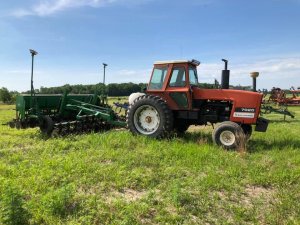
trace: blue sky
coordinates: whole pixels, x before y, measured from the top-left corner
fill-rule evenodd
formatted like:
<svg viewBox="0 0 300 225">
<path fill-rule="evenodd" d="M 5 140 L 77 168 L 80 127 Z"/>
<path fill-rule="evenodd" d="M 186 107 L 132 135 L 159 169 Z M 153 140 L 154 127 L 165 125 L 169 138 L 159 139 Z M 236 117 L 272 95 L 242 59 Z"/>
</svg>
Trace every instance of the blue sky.
<svg viewBox="0 0 300 225">
<path fill-rule="evenodd" d="M 107 82 L 148 82 L 153 62 L 157 60 L 182 59 L 198 59 L 201 63 L 198 72 L 200 82 L 213 82 L 215 78 L 219 80 L 223 64 L 221 58 L 228 58 L 231 71 L 230 83 L 234 84 L 251 85 L 249 74 L 252 70 L 261 72 L 258 82 L 258 88 L 269 88 L 276 86 L 287 88 L 291 86 L 300 87 L 300 0 L 254 0 L 250 1 L 234 0 L 192 0 L 186 1 L 170 0 L 11 0 L 0 2 L 0 85 L 13 90 L 23 91 L 30 89 L 30 73 L 31 59 L 28 49 L 32 48 L 38 51 L 35 62 L 35 88 L 42 86 L 57 86 L 65 84 L 92 84 L 101 82 L 103 73 L 102 62 L 107 62 Z"/>
</svg>

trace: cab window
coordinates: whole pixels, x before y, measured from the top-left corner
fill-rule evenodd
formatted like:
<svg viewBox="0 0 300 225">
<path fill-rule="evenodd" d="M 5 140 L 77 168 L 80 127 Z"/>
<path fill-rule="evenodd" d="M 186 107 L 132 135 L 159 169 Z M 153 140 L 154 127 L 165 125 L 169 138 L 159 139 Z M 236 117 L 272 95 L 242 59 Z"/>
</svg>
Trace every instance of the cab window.
<svg viewBox="0 0 300 225">
<path fill-rule="evenodd" d="M 149 85 L 149 89 L 154 90 L 158 90 L 162 89 L 165 78 L 167 73 L 168 67 L 164 67 L 160 68 L 156 68 L 153 70 L 153 74 Z"/>
<path fill-rule="evenodd" d="M 171 87 L 182 87 L 186 86 L 185 69 L 184 67 L 177 67 L 179 68 L 174 68 L 172 71 L 172 73 L 169 85 Z"/>
<path fill-rule="evenodd" d="M 197 72 L 195 68 L 191 68 L 190 66 L 189 71 L 189 75 L 190 85 L 198 85 L 198 81 Z"/>
</svg>

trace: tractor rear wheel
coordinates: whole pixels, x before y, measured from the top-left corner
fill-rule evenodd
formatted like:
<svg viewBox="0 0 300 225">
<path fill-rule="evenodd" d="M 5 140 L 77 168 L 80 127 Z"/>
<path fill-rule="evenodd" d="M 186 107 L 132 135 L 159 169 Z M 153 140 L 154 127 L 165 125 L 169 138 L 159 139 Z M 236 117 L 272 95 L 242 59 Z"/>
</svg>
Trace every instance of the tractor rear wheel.
<svg viewBox="0 0 300 225">
<path fill-rule="evenodd" d="M 48 116 L 42 116 L 40 120 L 40 124 L 39 126 L 42 133 L 50 136 L 54 128 L 54 123 L 52 119 Z"/>
<path fill-rule="evenodd" d="M 235 149 L 239 147 L 246 139 L 245 140 L 245 135 L 243 129 L 236 123 L 230 121 L 227 121 L 220 123 L 214 130 L 212 134 L 213 142 L 218 145 L 221 146 L 226 149 Z"/>
<path fill-rule="evenodd" d="M 130 131 L 134 134 L 138 134 L 145 135 L 151 137 L 158 138 L 162 138 L 170 134 L 173 128 L 173 114 L 166 103 L 163 99 L 157 96 L 148 95 L 144 95 L 137 98 L 133 103 L 129 105 L 127 113 L 126 118 L 127 125 Z"/>
</svg>

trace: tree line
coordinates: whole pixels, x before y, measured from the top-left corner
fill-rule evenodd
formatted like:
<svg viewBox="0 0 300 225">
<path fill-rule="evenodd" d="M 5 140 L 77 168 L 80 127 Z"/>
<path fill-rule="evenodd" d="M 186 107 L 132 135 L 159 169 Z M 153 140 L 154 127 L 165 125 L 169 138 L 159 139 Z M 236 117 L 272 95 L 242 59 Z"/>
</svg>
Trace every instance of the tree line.
<svg viewBox="0 0 300 225">
<path fill-rule="evenodd" d="M 20 94 L 16 91 L 9 91 L 7 88 L 3 87 L 0 90 L 0 102 L 7 103 L 14 103 L 17 95 Z"/>
<path fill-rule="evenodd" d="M 65 92 L 76 94 L 92 94 L 96 93 L 98 94 L 105 93 L 109 96 L 115 97 L 116 96 L 128 96 L 132 93 L 137 92 L 142 92 L 147 87 L 147 83 L 141 83 L 137 84 L 129 82 L 131 83 L 113 83 L 106 85 L 102 83 L 88 85 L 84 85 L 80 84 L 74 85 L 66 84 L 62 86 L 54 87 L 40 87 L 40 89 L 35 89 L 35 93 L 40 94 L 61 94 Z M 11 103 L 15 102 L 16 95 L 19 93 L 15 91 L 10 91 L 4 87 L 0 89 L 0 101 L 6 103 Z M 208 83 L 200 83 L 198 87 L 206 89 L 219 88 L 219 83 L 212 84 Z M 242 85 L 232 86 L 231 84 L 230 88 L 234 89 L 245 90 L 251 90 L 251 86 L 240 86 Z M 30 90 L 21 93 L 22 94 L 30 94 Z"/>
<path fill-rule="evenodd" d="M 128 96 L 132 93 L 137 92 L 143 92 L 147 85 L 146 83 L 141 83 L 137 84 L 133 83 L 113 83 L 106 85 L 102 84 L 104 83 L 98 83 L 100 84 L 90 85 L 71 85 L 67 84 L 62 86 L 56 87 L 42 87 L 38 90 L 36 90 L 36 93 L 45 94 L 60 94 L 65 92 L 66 91 L 69 93 L 78 94 L 101 93 L 105 93 L 109 96 L 115 97 L 116 96 Z M 200 88 L 211 89 L 215 88 L 219 88 L 219 84 L 201 83 L 199 85 Z M 232 86 L 231 84 L 230 88 L 234 89 L 245 90 L 249 90 L 252 88 L 249 86 L 242 86 L 240 85 L 236 86 Z M 30 94 L 30 91 L 26 92 Z"/>
<path fill-rule="evenodd" d="M 78 94 L 82 94 L 99 93 L 97 94 L 105 93 L 109 96 L 128 96 L 132 93 L 137 92 L 141 92 L 146 86 L 146 84 L 142 83 L 137 84 L 133 83 L 124 83 L 116 84 L 118 83 L 113 83 L 106 85 L 102 83 L 97 83 L 99 84 L 91 85 L 71 85 L 67 84 L 62 86 L 56 87 L 42 87 L 38 90 L 36 90 L 36 93 L 45 94 L 60 94 L 65 92 L 66 91 L 69 93 Z M 26 92 L 30 94 L 30 91 Z"/>
</svg>

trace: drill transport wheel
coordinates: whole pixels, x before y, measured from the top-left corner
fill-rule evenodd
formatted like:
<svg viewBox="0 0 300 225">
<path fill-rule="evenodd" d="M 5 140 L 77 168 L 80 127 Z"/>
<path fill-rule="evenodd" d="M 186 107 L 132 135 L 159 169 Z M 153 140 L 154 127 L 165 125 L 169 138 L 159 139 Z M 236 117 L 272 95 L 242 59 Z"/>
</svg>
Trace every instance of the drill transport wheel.
<svg viewBox="0 0 300 225">
<path fill-rule="evenodd" d="M 47 135 L 50 136 L 54 128 L 54 123 L 52 119 L 48 116 L 44 116 L 41 118 L 40 125 L 41 126 L 39 126 L 42 133 Z"/>
</svg>

